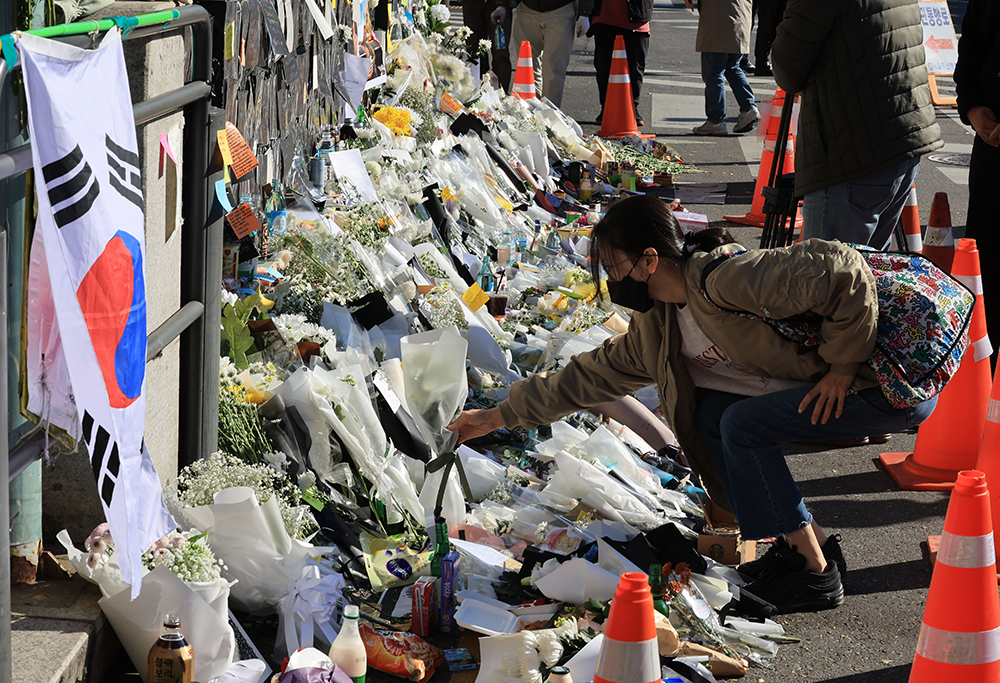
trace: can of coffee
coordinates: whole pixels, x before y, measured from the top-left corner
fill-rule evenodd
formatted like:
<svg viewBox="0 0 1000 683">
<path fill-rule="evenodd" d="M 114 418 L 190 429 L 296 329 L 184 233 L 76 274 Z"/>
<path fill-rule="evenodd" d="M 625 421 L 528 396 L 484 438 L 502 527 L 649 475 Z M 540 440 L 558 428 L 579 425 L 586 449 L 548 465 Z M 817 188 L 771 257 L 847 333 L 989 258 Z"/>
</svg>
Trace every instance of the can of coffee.
<svg viewBox="0 0 1000 683">
<path fill-rule="evenodd" d="M 309 178 L 313 186 L 319 189 L 323 189 L 325 176 L 325 161 L 322 157 L 318 156 L 310 159 L 309 168 Z"/>
</svg>

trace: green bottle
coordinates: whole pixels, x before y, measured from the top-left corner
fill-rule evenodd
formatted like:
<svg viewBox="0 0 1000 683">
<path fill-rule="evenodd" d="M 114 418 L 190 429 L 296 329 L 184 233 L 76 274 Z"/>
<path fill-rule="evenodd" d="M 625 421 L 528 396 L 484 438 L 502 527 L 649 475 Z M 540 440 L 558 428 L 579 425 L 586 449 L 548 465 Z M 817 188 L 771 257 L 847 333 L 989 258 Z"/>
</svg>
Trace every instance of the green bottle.
<svg viewBox="0 0 1000 683">
<path fill-rule="evenodd" d="M 662 594 L 661 564 L 651 564 L 649 572 L 649 579 L 653 600 L 654 609 L 665 616 L 669 618 L 669 607 L 663 599 Z"/>
<path fill-rule="evenodd" d="M 442 563 L 446 554 L 450 549 L 450 542 L 448 536 L 447 522 L 442 516 L 435 518 L 435 543 L 431 566 L 431 572 L 434 577 L 442 577 Z"/>
</svg>

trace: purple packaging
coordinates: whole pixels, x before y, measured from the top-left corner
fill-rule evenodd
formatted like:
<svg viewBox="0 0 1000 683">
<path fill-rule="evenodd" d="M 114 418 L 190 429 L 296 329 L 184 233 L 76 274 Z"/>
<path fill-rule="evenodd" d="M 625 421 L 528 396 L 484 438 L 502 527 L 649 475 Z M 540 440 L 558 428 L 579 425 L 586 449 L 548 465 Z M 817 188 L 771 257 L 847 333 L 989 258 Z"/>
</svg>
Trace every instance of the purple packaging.
<svg viewBox="0 0 1000 683">
<path fill-rule="evenodd" d="M 441 592 L 441 609 L 440 630 L 444 633 L 456 633 L 458 629 L 454 616 L 456 610 L 455 595 L 460 588 L 459 584 L 460 572 L 460 556 L 458 551 L 451 550 L 444 557 L 442 561 Z"/>
</svg>

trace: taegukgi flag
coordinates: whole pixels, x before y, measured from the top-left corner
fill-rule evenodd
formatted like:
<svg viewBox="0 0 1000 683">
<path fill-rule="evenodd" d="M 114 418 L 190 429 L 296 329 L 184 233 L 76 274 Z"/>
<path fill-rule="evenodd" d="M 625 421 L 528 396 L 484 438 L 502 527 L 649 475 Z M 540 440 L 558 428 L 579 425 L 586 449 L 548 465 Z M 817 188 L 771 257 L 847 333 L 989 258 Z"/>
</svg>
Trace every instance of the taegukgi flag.
<svg viewBox="0 0 1000 683">
<path fill-rule="evenodd" d="M 80 434 L 88 448 L 98 490 L 119 557 L 120 569 L 135 598 L 141 585 L 143 551 L 176 526 L 163 504 L 160 483 L 144 443 L 146 335 L 144 211 L 137 141 L 120 33 L 114 28 L 96 50 L 87 50 L 26 34 L 18 34 L 17 43 L 23 68 L 39 213 L 37 231 L 43 244 L 56 323 L 65 354 L 65 372 L 72 387 L 65 388 L 76 408 Z"/>
</svg>

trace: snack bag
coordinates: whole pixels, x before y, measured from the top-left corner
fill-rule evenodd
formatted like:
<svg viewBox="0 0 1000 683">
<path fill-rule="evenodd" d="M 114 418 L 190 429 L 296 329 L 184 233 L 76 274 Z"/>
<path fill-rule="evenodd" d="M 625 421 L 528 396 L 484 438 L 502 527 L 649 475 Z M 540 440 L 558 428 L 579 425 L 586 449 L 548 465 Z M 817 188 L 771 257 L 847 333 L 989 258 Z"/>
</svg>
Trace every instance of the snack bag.
<svg viewBox="0 0 1000 683">
<path fill-rule="evenodd" d="M 382 631 L 374 629 L 366 624 L 362 624 L 359 630 L 366 647 L 367 661 L 369 667 L 419 683 L 424 683 L 432 677 L 436 669 L 444 660 L 444 652 L 411 633 Z"/>
</svg>

